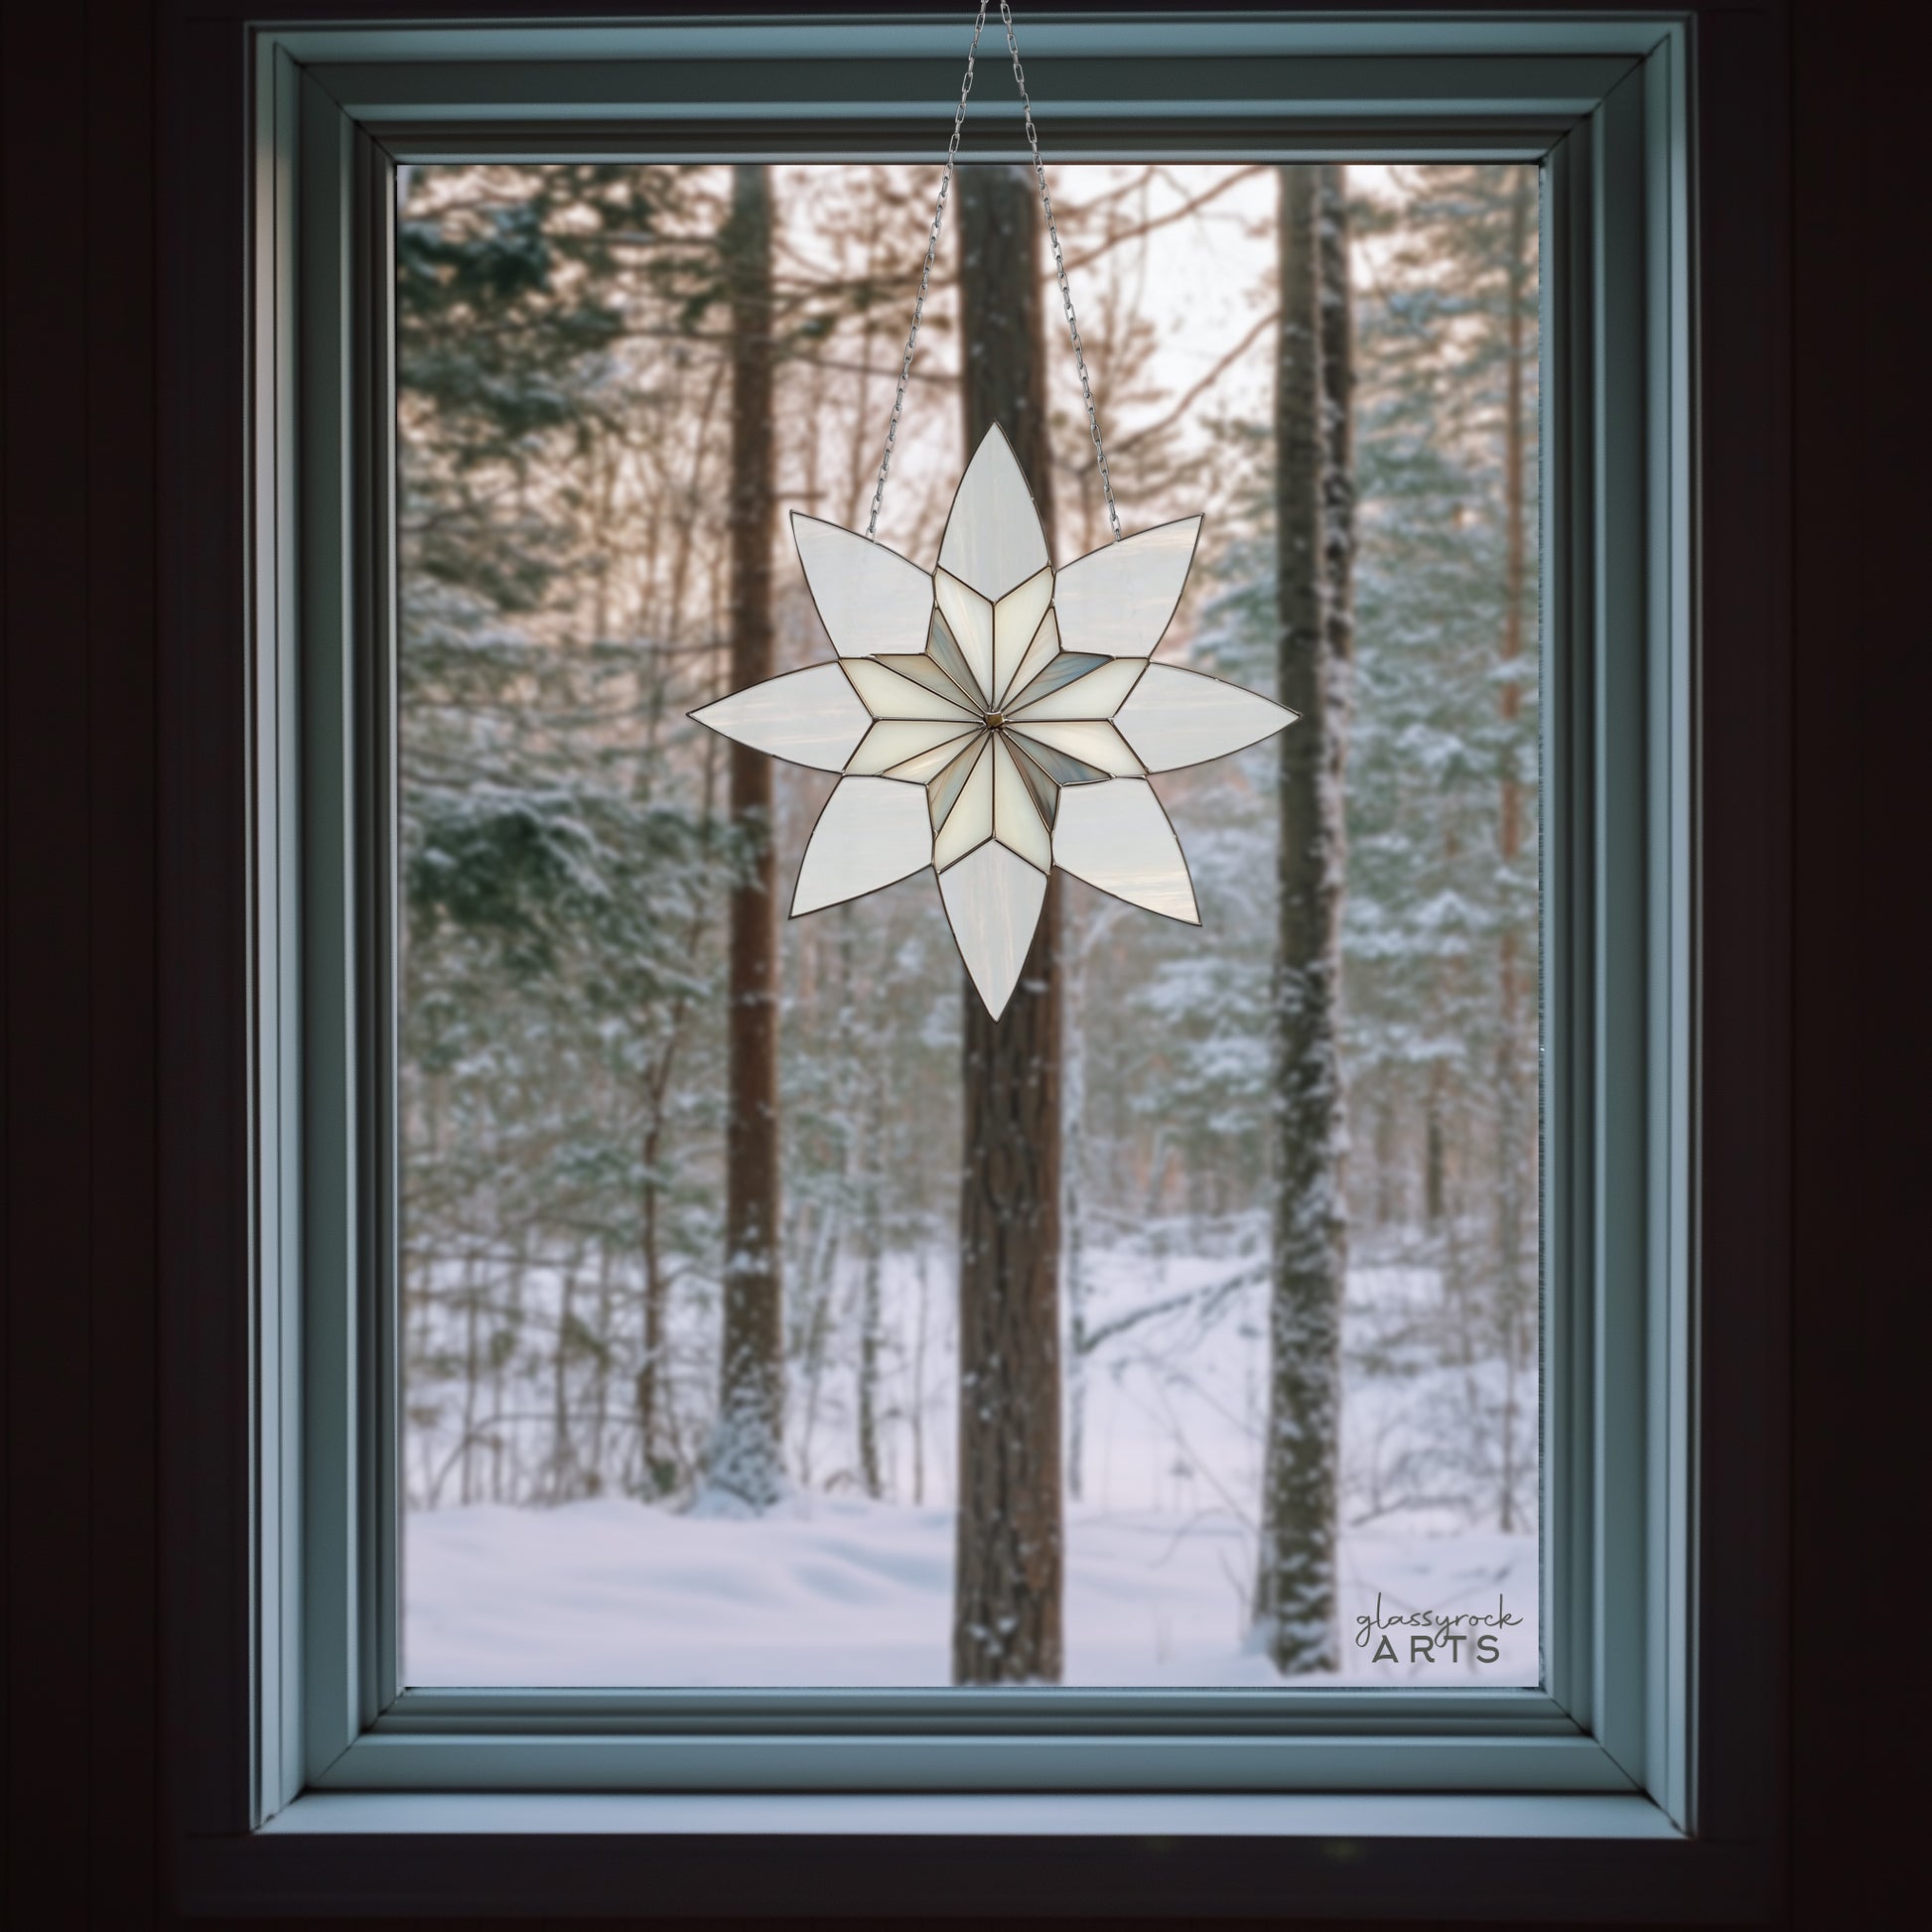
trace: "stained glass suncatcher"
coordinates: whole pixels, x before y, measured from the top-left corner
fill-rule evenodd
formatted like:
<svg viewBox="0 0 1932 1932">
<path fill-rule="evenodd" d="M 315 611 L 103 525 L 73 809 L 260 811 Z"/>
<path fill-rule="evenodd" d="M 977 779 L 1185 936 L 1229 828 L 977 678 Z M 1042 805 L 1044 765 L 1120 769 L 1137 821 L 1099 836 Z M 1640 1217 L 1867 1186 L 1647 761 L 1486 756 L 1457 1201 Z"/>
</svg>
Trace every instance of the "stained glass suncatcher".
<svg viewBox="0 0 1932 1932">
<path fill-rule="evenodd" d="M 1294 723 L 1295 712 L 1230 682 L 1150 659 L 1179 604 L 1202 521 L 1190 516 L 1126 538 L 1054 570 L 1032 493 L 1011 445 L 997 427 L 987 433 L 961 480 L 931 573 L 874 540 L 796 512 L 791 523 L 808 586 L 839 659 L 767 679 L 691 714 L 738 744 L 841 776 L 806 845 L 789 910 L 794 917 L 878 891 L 930 868 L 962 959 L 990 1015 L 1001 1016 L 1018 980 L 1055 866 L 1107 894 L 1175 920 L 1198 924 L 1195 897 L 1181 848 L 1148 775 L 1227 757 Z"/>
</svg>

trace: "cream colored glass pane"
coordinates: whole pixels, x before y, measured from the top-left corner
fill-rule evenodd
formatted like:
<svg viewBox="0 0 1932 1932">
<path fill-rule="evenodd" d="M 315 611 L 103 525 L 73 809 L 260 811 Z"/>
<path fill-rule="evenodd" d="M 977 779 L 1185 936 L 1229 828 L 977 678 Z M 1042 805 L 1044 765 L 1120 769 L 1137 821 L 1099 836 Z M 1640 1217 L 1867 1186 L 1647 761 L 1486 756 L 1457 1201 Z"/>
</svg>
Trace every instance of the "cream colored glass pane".
<svg viewBox="0 0 1932 1932">
<path fill-rule="evenodd" d="M 1014 718 L 1030 726 L 1035 722 L 1074 719 L 1104 719 L 1112 717 L 1147 668 L 1137 659 L 1104 659 L 1098 667 L 1043 696 L 1015 708 Z"/>
<path fill-rule="evenodd" d="M 976 715 L 961 702 L 949 700 L 871 659 L 856 658 L 845 661 L 842 667 L 872 715 L 879 719 L 951 719 L 961 728 L 968 722 L 977 722 Z"/>
<path fill-rule="evenodd" d="M 983 742 L 976 753 L 949 812 L 944 814 L 933 844 L 933 864 L 942 869 L 960 859 L 974 847 L 993 836 L 993 762 Z"/>
<path fill-rule="evenodd" d="M 1019 977 L 1039 916 L 1048 877 L 998 843 L 988 843 L 939 876 L 942 899 L 962 957 L 988 1011 L 996 1021 L 1005 1010 Z"/>
<path fill-rule="evenodd" d="M 967 739 L 927 786 L 928 805 L 932 828 L 936 835 L 943 826 L 974 768 L 975 761 L 984 750 L 984 733 Z"/>
<path fill-rule="evenodd" d="M 1112 775 L 1142 775 L 1143 766 L 1111 723 L 1103 721 L 1051 722 L 1037 723 L 1029 718 L 1021 728 L 1026 738 L 1065 753 Z"/>
<path fill-rule="evenodd" d="M 885 654 L 872 661 L 921 686 L 946 701 L 971 711 L 978 710 L 970 695 L 970 680 L 965 673 L 962 659 L 959 663 L 959 675 L 955 677 L 930 654 Z M 935 613 L 935 625 L 939 621 Z"/>
<path fill-rule="evenodd" d="M 1051 843 L 1048 831 L 1007 745 L 996 736 L 993 743 L 994 836 L 1003 844 L 1043 871 L 1051 869 Z"/>
<path fill-rule="evenodd" d="M 867 730 L 871 718 L 837 663 L 824 663 L 766 680 L 691 713 L 693 719 L 754 750 L 817 768 L 835 770 L 843 768 Z"/>
<path fill-rule="evenodd" d="M 1007 735 L 1012 745 L 1021 756 L 1036 764 L 1055 786 L 1074 785 L 1105 780 L 1111 773 L 1016 730 L 1009 730 Z"/>
<path fill-rule="evenodd" d="M 994 633 L 993 697 L 997 704 L 1013 686 L 1014 677 L 1037 632 L 1052 595 L 1053 575 L 1050 570 L 1043 570 L 999 601 L 995 609 Z"/>
<path fill-rule="evenodd" d="M 997 600 L 1050 563 L 1034 499 L 1022 470 L 1002 431 L 996 426 L 988 431 L 967 469 L 954 499 L 938 558 L 938 566 L 990 600 Z"/>
<path fill-rule="evenodd" d="M 979 734 L 974 731 L 963 735 L 949 738 L 936 747 L 922 752 L 900 763 L 888 768 L 887 775 L 897 779 L 926 784 L 939 775 L 950 762 L 975 742 Z"/>
<path fill-rule="evenodd" d="M 791 908 L 792 917 L 863 896 L 906 877 L 930 863 L 932 846 L 922 789 L 883 778 L 849 777 L 840 780 L 820 815 L 802 860 Z"/>
<path fill-rule="evenodd" d="M 932 579 L 936 606 L 959 649 L 976 691 L 983 695 L 991 692 L 993 645 L 993 608 L 990 603 L 942 570 Z"/>
<path fill-rule="evenodd" d="M 1010 684 L 1013 693 L 1028 692 L 1060 653 L 1058 630 L 1054 614 L 1049 607 Z"/>
<path fill-rule="evenodd" d="M 1121 778 L 1064 791 L 1051 842 L 1054 861 L 1064 870 L 1100 890 L 1145 908 L 1187 923 L 1199 923 L 1194 894 L 1180 847 L 1163 807 L 1145 779 Z"/>
<path fill-rule="evenodd" d="M 1019 716 L 1031 705 L 1095 670 L 1116 664 L 1117 660 L 1093 654 L 1066 653 L 1061 652 L 1024 682 L 1016 680 L 1016 688 L 1006 707 L 1007 716 Z"/>
<path fill-rule="evenodd" d="M 882 652 L 917 652 L 923 644 L 931 601 L 927 575 L 892 550 L 833 524 L 793 512 L 792 529 L 809 590 L 830 638 L 841 656 Z"/>
<path fill-rule="evenodd" d="M 1157 527 L 1101 549 L 1066 566 L 1056 580 L 1055 598 L 1064 649 L 1145 658 L 1161 640 L 1175 610 L 1190 567 L 1201 521 L 1198 516 Z"/>
<path fill-rule="evenodd" d="M 1153 664 L 1115 717 L 1119 729 L 1150 770 L 1168 770 L 1216 759 L 1252 745 L 1293 723 L 1298 714 L 1251 691 L 1216 678 L 1169 665 Z"/>
<path fill-rule="evenodd" d="M 873 725 L 845 769 L 854 775 L 875 775 L 885 773 L 918 755 L 961 735 L 961 727 L 957 720 L 932 721 L 882 721 Z"/>
<path fill-rule="evenodd" d="M 1064 756 L 1040 747 L 1031 748 L 1037 756 L 1030 755 L 1030 749 L 1020 737 L 1008 734 L 1007 745 L 1014 756 L 1014 762 L 1049 829 L 1055 821 L 1059 786 L 1047 773 L 1043 760 L 1060 760 Z M 1086 773 L 1088 769 L 1074 760 L 1064 760 L 1067 764 L 1074 765 L 1079 773 Z M 1088 775 L 1098 779 L 1106 774 L 1093 772 Z"/>
</svg>

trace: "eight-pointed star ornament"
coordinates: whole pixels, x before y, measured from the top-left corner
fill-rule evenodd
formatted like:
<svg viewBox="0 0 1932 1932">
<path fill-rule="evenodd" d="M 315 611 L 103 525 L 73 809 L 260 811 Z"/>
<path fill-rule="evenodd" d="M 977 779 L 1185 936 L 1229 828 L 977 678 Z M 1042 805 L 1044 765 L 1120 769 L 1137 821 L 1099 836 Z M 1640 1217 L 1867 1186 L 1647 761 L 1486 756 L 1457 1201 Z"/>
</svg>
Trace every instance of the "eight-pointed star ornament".
<svg viewBox="0 0 1932 1932">
<path fill-rule="evenodd" d="M 1149 660 L 1173 615 L 1191 564 L 1201 518 L 1179 519 L 1111 544 L 1054 571 L 1032 493 L 1006 436 L 995 426 L 981 443 L 956 490 L 934 572 L 844 528 L 794 512 L 791 523 L 806 579 L 839 660 L 775 676 L 691 714 L 729 739 L 784 759 L 842 773 L 808 840 L 790 909 L 793 917 L 866 895 L 931 867 L 958 948 L 981 999 L 996 1021 L 1008 1005 L 1035 928 L 1053 866 L 1119 898 L 1186 923 L 1200 922 L 1180 844 L 1146 774 L 1207 761 L 1249 747 L 1295 721 L 1294 711 L 1216 677 Z"/>
</svg>

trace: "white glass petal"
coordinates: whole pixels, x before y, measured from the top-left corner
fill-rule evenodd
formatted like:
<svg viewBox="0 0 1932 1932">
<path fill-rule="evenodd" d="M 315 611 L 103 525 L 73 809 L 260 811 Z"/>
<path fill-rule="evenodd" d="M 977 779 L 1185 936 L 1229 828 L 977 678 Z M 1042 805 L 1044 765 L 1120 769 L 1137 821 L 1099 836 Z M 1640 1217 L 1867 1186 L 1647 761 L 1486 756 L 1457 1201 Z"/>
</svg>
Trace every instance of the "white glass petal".
<svg viewBox="0 0 1932 1932">
<path fill-rule="evenodd" d="M 998 843 L 988 843 L 939 876 L 942 900 L 967 969 L 989 1013 L 996 1021 L 1004 1011 L 1020 976 L 1043 902 L 1048 877 Z"/>
<path fill-rule="evenodd" d="M 1029 646 L 1011 681 L 1008 695 L 1025 691 L 1035 683 L 1060 653 L 1059 636 L 1054 612 L 1049 608 Z"/>
<path fill-rule="evenodd" d="M 925 721 L 881 721 L 873 725 L 845 768 L 853 775 L 876 775 L 889 772 L 909 759 L 961 735 L 961 725 L 957 719 Z"/>
<path fill-rule="evenodd" d="M 1198 516 L 1156 527 L 1091 553 L 1066 566 L 1056 578 L 1055 599 L 1064 649 L 1142 658 L 1151 653 L 1165 632 L 1176 607 L 1189 570 L 1201 522 Z"/>
<path fill-rule="evenodd" d="M 1045 872 L 1052 864 L 1050 835 L 1007 745 L 996 736 L 993 746 L 994 836 L 1004 845 Z"/>
<path fill-rule="evenodd" d="M 862 896 L 907 877 L 931 863 L 932 845 L 923 791 L 917 787 L 876 777 L 844 777 L 819 815 L 802 861 L 791 909 L 792 917 Z"/>
<path fill-rule="evenodd" d="M 851 658 L 840 665 L 873 717 L 880 719 L 950 719 L 962 729 L 969 722 L 977 722 L 977 717 L 964 703 L 948 699 L 924 685 L 902 676 L 873 659 Z"/>
<path fill-rule="evenodd" d="M 1101 720 L 1035 722 L 1031 717 L 1018 728 L 1026 738 L 1063 752 L 1114 776 L 1143 775 L 1143 766 L 1112 723 Z"/>
<path fill-rule="evenodd" d="M 982 743 L 952 805 L 939 826 L 933 844 L 933 865 L 941 869 L 959 860 L 974 847 L 993 837 L 993 760 L 987 754 L 987 745 Z"/>
<path fill-rule="evenodd" d="M 1052 859 L 1064 870 L 1100 890 L 1145 908 L 1187 923 L 1199 924 L 1198 911 L 1183 855 L 1166 813 L 1146 779 L 1119 778 L 1103 783 L 1069 788 L 1062 792 L 1052 839 Z"/>
<path fill-rule="evenodd" d="M 1085 674 L 1015 710 L 1013 716 L 1029 724 L 1044 721 L 1080 719 L 1106 719 L 1115 715 L 1147 668 L 1140 659 L 1107 659 Z M 1081 653 L 1064 653 L 1061 660 Z"/>
<path fill-rule="evenodd" d="M 841 770 L 865 734 L 871 718 L 839 665 L 827 662 L 765 680 L 691 713 L 692 718 L 731 739 L 762 753 L 820 769 Z"/>
<path fill-rule="evenodd" d="M 1036 634 L 1052 595 L 1053 572 L 1044 569 L 999 601 L 994 616 L 993 699 L 997 705 L 1014 687 L 1013 679 Z"/>
<path fill-rule="evenodd" d="M 1166 664 L 1152 664 L 1117 714 L 1114 722 L 1150 770 L 1167 770 L 1217 759 L 1256 743 L 1296 721 L 1296 713 L 1256 693 L 1214 677 Z"/>
<path fill-rule="evenodd" d="M 917 652 L 923 647 L 931 602 L 928 577 L 918 567 L 885 547 L 834 524 L 792 512 L 792 529 L 807 583 L 825 628 L 840 656 L 892 652 Z"/>
<path fill-rule="evenodd" d="M 954 498 L 938 558 L 939 567 L 994 602 L 1050 563 L 1034 498 L 1018 461 L 1002 430 L 991 427 L 971 460 Z"/>
<path fill-rule="evenodd" d="M 990 703 L 993 651 L 993 607 L 988 601 L 942 570 L 933 575 L 933 592 L 939 614 L 956 642 L 976 688 L 985 702 Z"/>
<path fill-rule="evenodd" d="M 888 769 L 886 775 L 901 780 L 925 784 L 937 777 L 952 760 L 980 735 L 976 729 L 963 735 L 950 738 L 933 748 L 922 752 Z"/>
</svg>

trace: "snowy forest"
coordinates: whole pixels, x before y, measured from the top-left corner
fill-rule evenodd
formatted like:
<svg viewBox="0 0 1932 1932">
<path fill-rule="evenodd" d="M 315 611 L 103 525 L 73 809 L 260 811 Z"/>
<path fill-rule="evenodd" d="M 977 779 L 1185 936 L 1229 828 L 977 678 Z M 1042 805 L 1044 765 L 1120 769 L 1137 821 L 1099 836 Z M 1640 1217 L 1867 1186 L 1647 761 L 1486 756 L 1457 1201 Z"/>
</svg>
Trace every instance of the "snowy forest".
<svg viewBox="0 0 1932 1932">
<path fill-rule="evenodd" d="M 1520 166 L 1071 166 L 1053 170 L 1054 206 L 1124 529 L 1206 513 L 1192 578 L 1158 654 L 1279 698 L 1301 722 L 1239 757 L 1155 780 L 1190 864 L 1202 924 L 1183 927 L 1056 876 L 1020 995 L 996 1026 L 970 993 L 930 874 L 795 921 L 783 909 L 830 776 L 736 749 L 687 714 L 748 682 L 832 655 L 792 548 L 788 510 L 865 530 L 938 181 L 932 167 L 578 164 L 404 167 L 397 209 L 404 1674 L 410 1684 L 1291 1684 L 1538 1681 L 1538 183 Z M 1024 463 L 1059 564 L 1109 540 L 1099 476 L 1031 171 L 960 167 L 907 387 L 879 540 L 929 566 L 966 454 L 999 421 Z M 1518 1618 L 1494 1663 L 1374 1663 L 1362 1615 L 1496 1609 Z"/>
</svg>

